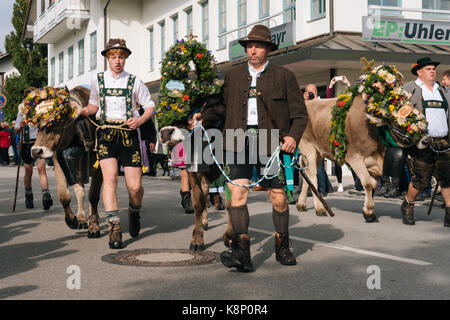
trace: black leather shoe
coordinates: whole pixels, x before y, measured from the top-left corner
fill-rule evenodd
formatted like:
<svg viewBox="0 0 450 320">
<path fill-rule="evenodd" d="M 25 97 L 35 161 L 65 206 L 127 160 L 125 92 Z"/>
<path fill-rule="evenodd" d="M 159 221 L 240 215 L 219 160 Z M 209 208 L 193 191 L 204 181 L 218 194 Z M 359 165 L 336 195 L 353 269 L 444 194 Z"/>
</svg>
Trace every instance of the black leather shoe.
<svg viewBox="0 0 450 320">
<path fill-rule="evenodd" d="M 44 193 L 43 194 L 43 206 L 44 210 L 48 210 L 53 204 L 53 201 L 51 197 L 50 193 L 46 192 Z"/>
<path fill-rule="evenodd" d="M 275 233 L 275 246 L 276 260 L 282 264 L 283 265 L 296 265 L 296 259 L 289 247 L 289 235 L 287 234 Z"/>
<path fill-rule="evenodd" d="M 247 234 L 241 234 L 235 236 L 231 244 L 232 248 L 232 252 L 226 251 L 222 252 L 220 256 L 221 261 L 223 265 L 229 268 L 235 268 L 241 272 L 253 272 L 254 270 L 250 255 L 250 239 Z"/>
<path fill-rule="evenodd" d="M 26 194 L 25 196 L 25 200 L 26 208 L 34 208 L 33 199 L 33 194 Z"/>
<path fill-rule="evenodd" d="M 396 198 L 401 196 L 401 192 L 396 188 L 394 188 L 390 190 L 386 193 L 384 195 L 385 198 Z"/>
</svg>

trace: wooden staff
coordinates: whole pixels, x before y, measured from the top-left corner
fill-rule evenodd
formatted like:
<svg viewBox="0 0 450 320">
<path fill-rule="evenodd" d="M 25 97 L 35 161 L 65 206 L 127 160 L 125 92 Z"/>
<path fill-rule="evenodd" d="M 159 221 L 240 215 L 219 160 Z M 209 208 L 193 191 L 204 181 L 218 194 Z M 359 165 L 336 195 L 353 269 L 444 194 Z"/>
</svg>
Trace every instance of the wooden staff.
<svg viewBox="0 0 450 320">
<path fill-rule="evenodd" d="M 304 172 L 303 170 L 299 170 L 302 176 L 308 184 L 312 191 L 320 201 L 323 205 L 326 210 L 331 217 L 334 217 L 334 214 L 331 209 L 318 191 L 307 176 Z"/>
<path fill-rule="evenodd" d="M 430 215 L 432 210 L 433 205 L 437 192 L 439 186 L 439 182 L 437 182 L 432 196 L 431 199 L 427 214 L 428 215 Z"/>
<path fill-rule="evenodd" d="M 20 135 L 19 152 L 19 153 L 17 169 L 17 174 L 16 179 L 15 190 L 13 206 L 12 212 L 15 212 L 17 198 L 18 186 L 19 176 L 21 163 L 22 159 L 21 159 L 23 143 L 23 134 L 24 130 L 22 126 L 20 133 L 21 137 Z"/>
</svg>

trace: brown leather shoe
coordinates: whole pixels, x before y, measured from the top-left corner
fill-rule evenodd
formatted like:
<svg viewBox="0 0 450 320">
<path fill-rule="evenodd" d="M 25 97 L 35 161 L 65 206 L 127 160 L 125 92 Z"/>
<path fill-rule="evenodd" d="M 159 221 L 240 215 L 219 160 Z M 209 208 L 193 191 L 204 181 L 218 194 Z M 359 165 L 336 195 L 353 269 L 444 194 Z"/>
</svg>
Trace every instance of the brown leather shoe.
<svg viewBox="0 0 450 320">
<path fill-rule="evenodd" d="M 112 249 L 121 249 L 122 247 L 122 232 L 121 227 L 119 222 L 115 221 L 111 222 L 108 222 L 109 240 L 109 247 Z"/>
<path fill-rule="evenodd" d="M 132 212 L 129 207 L 128 211 L 129 225 L 129 234 L 133 237 L 138 237 L 140 230 L 140 218 L 139 211 L 134 211 Z"/>
<path fill-rule="evenodd" d="M 288 233 L 283 234 L 275 232 L 275 246 L 276 260 L 282 264 L 283 265 L 296 265 L 296 259 L 289 247 L 289 237 Z"/>
<path fill-rule="evenodd" d="M 402 220 L 404 224 L 409 225 L 415 225 L 414 208 L 414 203 L 409 202 L 405 199 L 402 204 L 401 207 Z"/>
<path fill-rule="evenodd" d="M 246 234 L 241 234 L 235 236 L 231 244 L 232 248 L 232 252 L 226 251 L 222 252 L 220 256 L 221 261 L 226 267 L 230 268 L 234 267 L 238 270 L 242 272 L 253 272 L 254 268 L 251 261 L 250 250 L 250 237 Z"/>
</svg>

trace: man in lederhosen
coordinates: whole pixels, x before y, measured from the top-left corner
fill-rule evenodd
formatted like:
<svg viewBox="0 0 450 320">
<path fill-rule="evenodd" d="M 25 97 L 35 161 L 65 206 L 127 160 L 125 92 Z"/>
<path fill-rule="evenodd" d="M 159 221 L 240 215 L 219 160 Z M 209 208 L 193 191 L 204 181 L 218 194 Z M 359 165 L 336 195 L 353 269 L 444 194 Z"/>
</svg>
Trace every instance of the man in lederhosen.
<svg viewBox="0 0 450 320">
<path fill-rule="evenodd" d="M 110 69 L 95 76 L 91 82 L 91 92 L 88 106 L 82 109 L 82 114 L 87 115 L 95 114 L 98 124 L 104 128 L 97 131 L 97 156 L 103 176 L 104 183 L 102 194 L 104 206 L 108 223 L 109 237 L 109 246 L 113 249 L 122 249 L 122 233 L 120 222 L 117 196 L 116 192 L 117 188 L 119 160 L 124 169 L 125 180 L 129 195 L 129 207 L 128 211 L 129 223 L 129 232 L 132 237 L 137 237 L 140 230 L 140 210 L 144 191 L 142 185 L 142 164 L 137 129 L 144 123 L 151 118 L 154 112 L 154 105 L 147 87 L 139 78 L 124 71 L 125 61 L 131 53 L 123 39 L 110 39 L 101 54 L 107 58 Z M 133 117 L 140 104 L 145 111 L 140 117 Z"/>
<path fill-rule="evenodd" d="M 39 158 L 34 160 L 31 155 L 31 149 L 36 139 L 38 129 L 34 126 L 25 124 L 22 114 L 18 111 L 14 130 L 18 133 L 23 134 L 21 145 L 21 160 L 23 161 L 25 170 L 24 178 L 25 196 L 25 200 L 26 208 L 34 208 L 32 185 L 33 165 L 34 161 L 36 162 L 42 193 L 43 206 L 44 210 L 48 210 L 53 205 L 53 201 L 48 187 L 48 179 L 46 171 L 46 163 L 45 159 Z M 24 97 L 28 94 L 27 90 Z"/>
<path fill-rule="evenodd" d="M 434 175 L 441 186 L 441 192 L 446 206 L 445 208 L 444 227 L 450 227 L 450 148 L 449 143 L 450 133 L 449 129 L 450 125 L 449 107 L 450 97 L 450 92 L 445 92 L 436 81 L 436 67 L 441 63 L 433 61 L 429 58 L 421 58 L 412 67 L 411 72 L 418 77 L 415 81 L 408 82 L 404 85 L 404 89 L 412 95 L 410 100 L 417 109 L 425 114 L 428 124 L 428 132 L 432 138 L 431 144 L 427 149 L 420 150 L 415 147 L 409 148 L 407 161 L 411 172 L 412 179 L 409 185 L 408 191 L 401 206 L 401 211 L 403 223 L 409 225 L 415 225 L 414 210 L 414 202 L 419 193 L 429 188 L 431 176 Z"/>
<path fill-rule="evenodd" d="M 261 169 L 267 162 L 260 157 L 267 155 L 261 149 L 264 143 L 270 141 L 261 137 L 263 132 L 267 132 L 267 137 L 274 131 L 278 131 L 283 153 L 290 154 L 294 153 L 307 124 L 307 111 L 294 74 L 286 68 L 271 63 L 268 59 L 269 53 L 277 49 L 278 45 L 271 40 L 270 30 L 265 25 L 254 25 L 248 36 L 238 41 L 246 50 L 249 59 L 248 63 L 237 66 L 229 70 L 225 76 L 223 88 L 223 99 L 226 109 L 225 132 L 242 129 L 249 136 L 241 146 L 229 145 L 226 140 L 225 149 L 234 161 L 227 162 L 226 170 L 231 180 L 238 184 L 227 183 L 231 194 L 231 201 L 228 211 L 234 235 L 231 245 L 231 252 L 226 251 L 221 254 L 221 261 L 226 267 L 235 268 L 242 272 L 250 272 L 254 270 L 250 252 L 249 221 L 249 211 L 247 205 L 249 188 L 244 186 L 249 184 L 254 162 L 251 157 L 258 154 L 257 168 Z M 296 259 L 289 246 L 289 210 L 285 190 L 286 180 L 283 168 L 275 178 L 262 180 L 260 185 L 268 190 L 268 195 L 272 204 L 272 216 L 275 232 L 275 259 L 283 265 L 296 265 Z M 201 114 L 194 114 L 192 123 L 201 118 Z M 270 146 L 265 150 L 269 151 Z"/>
</svg>

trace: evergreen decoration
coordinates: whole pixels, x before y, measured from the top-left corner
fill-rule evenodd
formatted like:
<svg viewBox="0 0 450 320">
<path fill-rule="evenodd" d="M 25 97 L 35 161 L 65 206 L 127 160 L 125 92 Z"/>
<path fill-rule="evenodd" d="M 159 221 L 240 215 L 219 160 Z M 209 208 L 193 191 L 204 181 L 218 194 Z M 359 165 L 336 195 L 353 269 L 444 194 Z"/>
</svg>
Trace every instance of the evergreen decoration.
<svg viewBox="0 0 450 320">
<path fill-rule="evenodd" d="M 188 41 L 178 40 L 169 50 L 166 54 L 161 67 L 161 77 L 159 97 L 155 112 L 160 127 L 170 125 L 177 121 L 187 118 L 194 110 L 201 107 L 199 104 L 206 96 L 219 93 L 220 89 L 220 84 L 217 78 L 217 73 L 215 67 L 215 61 L 211 52 L 207 50 L 203 44 L 191 38 Z M 195 66 L 195 75 L 192 77 L 190 62 L 191 60 Z"/>
<path fill-rule="evenodd" d="M 347 140 L 345 132 L 345 119 L 354 99 L 357 95 L 361 94 L 364 102 L 367 106 L 367 113 L 384 121 L 407 137 L 412 141 L 417 142 L 427 133 L 427 123 L 423 114 L 415 108 L 409 103 L 410 94 L 404 91 L 402 87 L 402 75 L 395 67 L 384 64 L 373 68 L 373 61 L 368 62 L 365 59 L 361 59 L 367 66 L 362 70 L 366 73 L 360 77 L 360 83 L 352 86 L 348 87 L 345 93 L 338 96 L 337 102 L 332 111 L 332 117 L 329 138 L 331 149 L 334 158 L 340 165 L 344 164 L 347 150 Z"/>
</svg>

